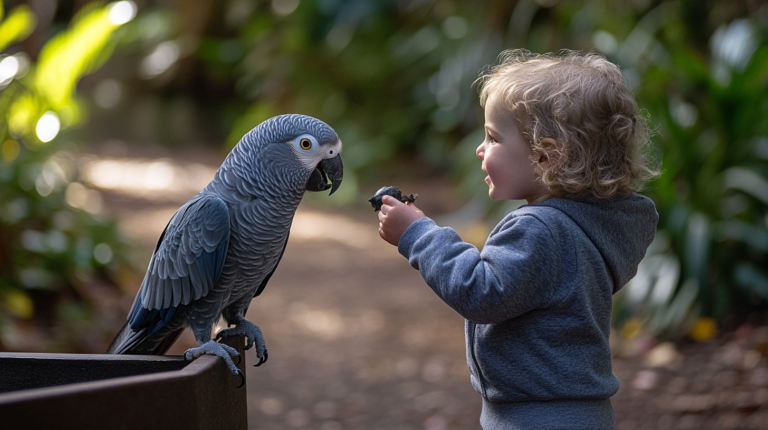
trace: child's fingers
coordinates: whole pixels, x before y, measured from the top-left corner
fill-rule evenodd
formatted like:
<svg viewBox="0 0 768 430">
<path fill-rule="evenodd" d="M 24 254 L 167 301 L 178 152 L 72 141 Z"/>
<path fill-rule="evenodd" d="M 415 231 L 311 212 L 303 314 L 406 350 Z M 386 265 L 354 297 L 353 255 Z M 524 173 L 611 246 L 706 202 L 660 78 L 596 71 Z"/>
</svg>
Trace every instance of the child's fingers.
<svg viewBox="0 0 768 430">
<path fill-rule="evenodd" d="M 379 214 L 387 215 L 394 207 L 398 205 L 403 205 L 400 201 L 390 196 L 383 196 L 382 200 L 382 204 Z"/>
<path fill-rule="evenodd" d="M 382 222 L 380 222 L 378 232 L 381 238 L 388 242 L 389 242 L 388 235 L 385 227 Z"/>
<path fill-rule="evenodd" d="M 382 203 L 391 206 L 403 205 L 404 204 L 397 199 L 393 197 L 388 195 L 384 195 L 383 197 L 382 195 Z"/>
</svg>

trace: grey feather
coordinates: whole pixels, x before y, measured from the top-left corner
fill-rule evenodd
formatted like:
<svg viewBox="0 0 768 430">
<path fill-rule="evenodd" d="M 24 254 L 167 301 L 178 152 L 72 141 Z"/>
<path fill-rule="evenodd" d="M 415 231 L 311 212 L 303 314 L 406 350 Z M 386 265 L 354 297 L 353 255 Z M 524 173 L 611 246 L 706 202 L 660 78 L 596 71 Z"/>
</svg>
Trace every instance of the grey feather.
<svg viewBox="0 0 768 430">
<path fill-rule="evenodd" d="M 212 252 L 226 254 L 229 237 L 229 211 L 226 204 L 215 196 L 198 196 L 179 209 L 169 223 L 164 238 L 155 251 L 152 262 L 157 265 L 158 271 L 147 275 L 144 286 L 151 291 L 155 290 L 155 300 L 142 301 L 142 305 L 149 310 L 189 304 L 194 297 L 198 298 L 207 294 L 211 289 L 215 272 L 220 269 L 215 266 L 215 257 L 211 257 Z M 190 275 L 190 270 L 196 270 L 198 276 Z"/>
<path fill-rule="evenodd" d="M 171 304 L 176 307 L 181 303 L 183 298 L 182 289 L 182 282 L 180 278 L 176 277 L 171 279 L 172 283 L 173 291 L 172 302 Z"/>
<path fill-rule="evenodd" d="M 188 303 L 191 301 L 191 292 L 190 276 L 182 276 L 180 279 L 182 284 L 181 293 L 181 302 Z M 186 271 L 189 273 L 191 270 Z"/>
<path fill-rule="evenodd" d="M 205 278 L 204 276 L 200 276 L 196 265 L 192 264 L 190 267 L 190 283 L 191 291 L 190 300 L 197 300 L 202 296 L 203 284 Z"/>
</svg>

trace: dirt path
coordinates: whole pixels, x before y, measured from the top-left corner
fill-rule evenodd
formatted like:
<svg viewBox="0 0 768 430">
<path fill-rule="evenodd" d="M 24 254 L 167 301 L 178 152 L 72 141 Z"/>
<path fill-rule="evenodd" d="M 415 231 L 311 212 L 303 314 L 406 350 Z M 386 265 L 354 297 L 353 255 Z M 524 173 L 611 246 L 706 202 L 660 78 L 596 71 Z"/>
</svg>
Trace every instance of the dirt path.
<svg viewBox="0 0 768 430">
<path fill-rule="evenodd" d="M 468 383 L 469 375 L 464 358 L 463 319 L 448 308 L 424 285 L 418 272 L 409 267 L 406 260 L 376 235 L 375 216 L 359 217 L 302 207 L 296 215 L 289 244 L 280 266 L 263 294 L 252 302 L 247 318 L 262 327 L 270 354 L 268 363 L 258 368 L 248 367 L 249 424 L 252 429 L 315 428 L 324 430 L 345 429 L 475 429 L 480 411 L 480 398 Z M 181 354 L 186 348 L 198 345 L 187 331 L 168 354 Z M 173 208 L 152 209 L 150 219 L 160 219 L 173 213 Z M 247 363 L 255 363 L 255 352 L 247 355 Z M 142 214 L 132 213 L 131 218 L 142 218 Z"/>
<path fill-rule="evenodd" d="M 365 211 L 322 209 L 303 202 L 295 219 L 288 247 L 280 266 L 263 294 L 253 302 L 246 317 L 262 327 L 269 351 L 269 361 L 260 368 L 248 367 L 249 428 L 261 430 L 295 428 L 330 430 L 348 429 L 479 429 L 480 397 L 471 387 L 465 360 L 462 318 L 440 301 L 394 248 L 377 238 L 375 214 Z M 641 355 L 614 360 L 614 371 L 623 383 L 620 391 L 613 399 L 618 429 L 768 429 L 768 366 L 762 354 L 745 366 L 753 335 L 748 340 L 728 343 L 735 352 L 730 359 L 723 359 L 725 338 L 683 348 L 668 367 L 651 368 Z M 166 222 L 191 191 L 178 191 L 173 200 L 137 197 L 113 190 L 105 195 L 127 234 L 141 244 L 147 258 Z M 186 348 L 198 345 L 187 331 L 170 352 L 178 355 Z M 198 156 L 194 161 L 215 169 L 219 161 L 216 155 Z M 256 355 L 251 350 L 246 360 L 253 365 Z"/>
</svg>

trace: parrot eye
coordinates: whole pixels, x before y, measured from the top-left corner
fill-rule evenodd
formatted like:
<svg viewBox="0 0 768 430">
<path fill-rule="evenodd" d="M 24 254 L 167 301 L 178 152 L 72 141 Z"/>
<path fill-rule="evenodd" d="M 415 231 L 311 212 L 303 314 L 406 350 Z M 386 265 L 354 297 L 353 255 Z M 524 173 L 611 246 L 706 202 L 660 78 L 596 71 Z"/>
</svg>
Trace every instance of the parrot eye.
<svg viewBox="0 0 768 430">
<path fill-rule="evenodd" d="M 312 147 L 312 143 L 309 139 L 305 138 L 304 138 L 300 141 L 300 145 L 302 149 L 307 150 L 311 148 Z"/>
</svg>

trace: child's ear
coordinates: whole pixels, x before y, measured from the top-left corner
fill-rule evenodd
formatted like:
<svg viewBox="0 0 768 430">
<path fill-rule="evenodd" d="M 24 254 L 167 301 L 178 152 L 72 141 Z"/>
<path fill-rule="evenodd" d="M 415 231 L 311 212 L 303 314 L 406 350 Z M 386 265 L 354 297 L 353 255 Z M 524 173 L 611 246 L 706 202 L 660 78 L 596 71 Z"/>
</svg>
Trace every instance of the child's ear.
<svg viewBox="0 0 768 430">
<path fill-rule="evenodd" d="M 557 151 L 557 144 L 555 140 L 551 138 L 542 138 L 540 141 L 540 145 L 543 150 L 543 153 L 538 151 L 537 156 L 536 163 L 540 169 L 546 170 L 550 165 L 553 160 L 551 159 L 553 155 L 555 155 Z"/>
</svg>

